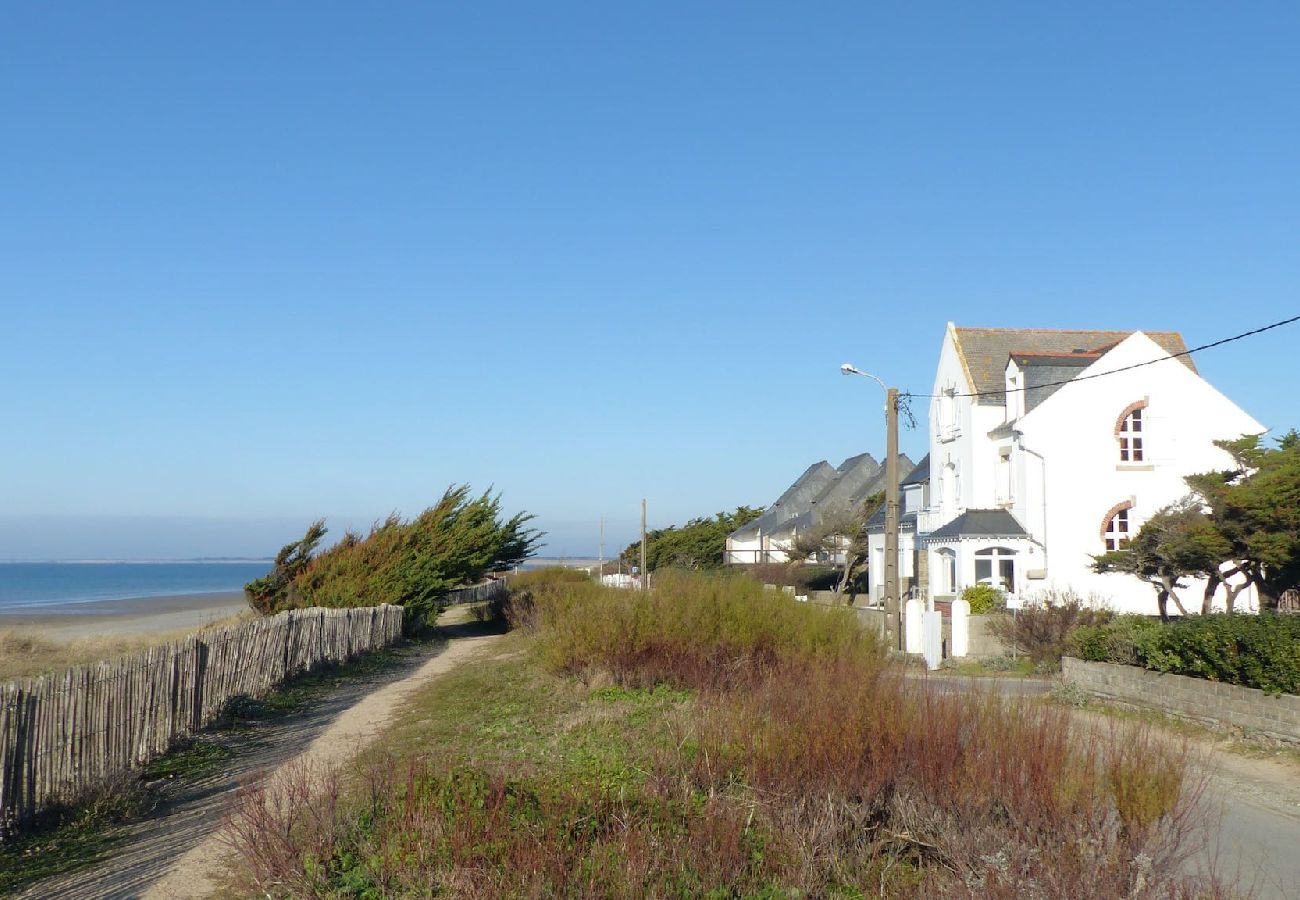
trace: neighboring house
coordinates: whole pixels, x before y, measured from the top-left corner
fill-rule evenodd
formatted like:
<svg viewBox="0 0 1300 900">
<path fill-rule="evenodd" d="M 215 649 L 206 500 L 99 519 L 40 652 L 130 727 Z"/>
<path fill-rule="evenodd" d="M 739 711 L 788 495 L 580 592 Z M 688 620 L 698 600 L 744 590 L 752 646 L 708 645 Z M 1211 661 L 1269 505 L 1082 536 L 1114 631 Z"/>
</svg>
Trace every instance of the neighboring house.
<svg viewBox="0 0 1300 900">
<path fill-rule="evenodd" d="M 789 549 L 799 535 L 818 526 L 829 517 L 836 517 L 859 508 L 868 497 L 885 489 L 885 468 L 869 452 L 847 459 L 834 469 L 825 460 L 814 464 L 759 517 L 731 534 L 727 539 L 725 561 L 730 564 L 751 564 L 789 561 Z M 912 470 L 912 463 L 905 455 L 899 454 L 899 472 Z M 837 553 L 834 560 L 827 558 L 823 562 L 843 563 L 843 553 Z"/>
<path fill-rule="evenodd" d="M 1121 546 L 1153 512 L 1187 495 L 1185 475 L 1232 467 L 1232 459 L 1212 442 L 1266 430 L 1200 376 L 1190 356 L 1170 358 L 1187 349 L 1179 333 L 959 328 L 949 324 L 942 344 L 930 408 L 927 483 L 904 508 L 903 521 L 916 514 L 900 535 L 900 572 L 910 571 L 918 594 L 930 599 L 947 600 L 974 583 L 994 583 L 1018 598 L 1049 587 L 1104 598 L 1118 611 L 1155 613 L 1154 590 L 1132 576 L 1091 572 L 1092 557 Z M 1199 605 L 1203 581 L 1183 591 L 1184 603 Z M 872 553 L 883 552 L 883 523 L 872 530 Z M 1255 600 L 1249 591 L 1243 595 L 1247 607 Z M 1119 371 L 1158 358 L 1155 364 Z"/>
<path fill-rule="evenodd" d="M 899 546 L 899 571 L 900 587 L 905 595 L 915 587 L 920 591 L 920 586 L 926 579 L 927 556 L 917 553 L 916 531 L 919 515 L 930 506 L 929 480 L 930 458 L 928 454 L 900 482 Z M 884 551 L 885 510 L 883 506 L 873 514 L 867 525 L 869 548 L 869 597 L 872 604 L 883 602 L 884 595 L 885 559 Z"/>
</svg>

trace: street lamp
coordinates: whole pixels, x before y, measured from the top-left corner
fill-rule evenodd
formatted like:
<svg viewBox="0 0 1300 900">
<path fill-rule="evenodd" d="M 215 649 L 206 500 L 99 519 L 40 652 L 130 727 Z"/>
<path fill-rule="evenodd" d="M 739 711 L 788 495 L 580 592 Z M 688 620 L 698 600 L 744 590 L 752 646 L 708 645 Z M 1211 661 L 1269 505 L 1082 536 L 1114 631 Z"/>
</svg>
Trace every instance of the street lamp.
<svg viewBox="0 0 1300 900">
<path fill-rule="evenodd" d="M 863 376 L 876 381 L 886 392 L 885 409 L 887 432 L 886 462 L 885 539 L 885 581 L 886 643 L 894 650 L 900 649 L 901 631 L 899 579 L 898 575 L 899 513 L 898 434 L 898 389 L 887 386 L 879 377 L 861 370 L 849 363 L 843 363 L 840 368 L 841 374 Z"/>
</svg>

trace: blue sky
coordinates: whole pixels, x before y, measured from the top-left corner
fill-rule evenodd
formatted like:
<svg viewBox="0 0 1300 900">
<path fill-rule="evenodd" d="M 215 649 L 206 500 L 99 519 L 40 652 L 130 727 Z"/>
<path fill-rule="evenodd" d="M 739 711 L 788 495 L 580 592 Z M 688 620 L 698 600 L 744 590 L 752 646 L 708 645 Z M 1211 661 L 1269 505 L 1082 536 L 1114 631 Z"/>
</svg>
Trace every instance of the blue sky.
<svg viewBox="0 0 1300 900">
<path fill-rule="evenodd" d="M 611 548 L 631 538 L 643 495 L 655 525 L 774 497 L 810 462 L 883 446 L 878 389 L 835 371 L 847 359 L 911 390 L 928 389 L 945 325 L 1178 329 L 1194 345 L 1296 314 L 1300 279 L 1300 8 L 1293 4 L 989 4 L 561 3 L 229 3 L 7 4 L 0 14 L 0 315 L 6 432 L 0 482 L 0 557 L 177 556 L 272 552 L 319 514 L 340 526 L 424 507 L 450 482 L 499 487 L 509 508 L 536 511 L 557 555 L 594 552 L 597 518 L 608 517 Z M 1201 372 L 1258 419 L 1283 430 L 1296 421 L 1295 326 L 1199 356 Z M 909 433 L 902 448 L 919 457 L 924 437 Z"/>
</svg>

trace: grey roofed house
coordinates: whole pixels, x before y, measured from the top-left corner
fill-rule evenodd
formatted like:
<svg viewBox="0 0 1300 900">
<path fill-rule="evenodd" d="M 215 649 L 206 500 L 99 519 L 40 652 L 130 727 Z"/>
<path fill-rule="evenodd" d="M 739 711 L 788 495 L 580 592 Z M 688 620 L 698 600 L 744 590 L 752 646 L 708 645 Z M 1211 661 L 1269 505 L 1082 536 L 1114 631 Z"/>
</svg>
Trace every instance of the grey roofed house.
<svg viewBox="0 0 1300 900">
<path fill-rule="evenodd" d="M 868 452 L 848 459 L 837 468 L 838 478 L 823 489 L 803 511 L 776 525 L 768 533 L 781 538 L 796 531 L 803 531 L 821 522 L 825 516 L 833 512 L 854 511 L 870 494 L 884 490 L 886 469 Z M 899 471 L 909 471 L 912 467 L 911 461 L 903 454 L 899 454 Z"/>
<path fill-rule="evenodd" d="M 921 485 L 928 481 L 930 476 L 930 455 L 926 454 L 920 462 L 916 464 L 900 482 L 900 487 L 905 489 L 910 485 Z M 866 530 L 870 533 L 883 533 L 885 525 L 885 511 L 882 505 L 868 520 L 866 524 Z M 900 530 L 905 531 L 916 529 L 918 517 L 917 509 L 901 512 L 899 520 Z M 883 490 L 883 479 L 879 488 Z M 907 457 L 900 455 L 900 461 Z"/>
<path fill-rule="evenodd" d="M 971 509 L 963 513 L 945 525 L 923 537 L 924 542 L 949 541 L 962 538 L 1021 538 L 1028 537 L 1026 531 L 1009 511 L 1002 509 Z"/>
<path fill-rule="evenodd" d="M 1134 332 L 1130 331 L 973 328 L 953 326 L 955 345 L 972 388 L 977 393 L 976 402 L 982 405 L 1004 405 L 1005 372 L 1008 360 L 1018 355 L 1025 358 L 1039 357 L 1043 364 L 1030 365 L 1030 370 L 1043 369 L 1032 377 L 1039 385 L 1077 375 L 1079 367 L 1078 362 L 1091 355 L 1083 365 L 1088 365 Z M 1154 342 L 1171 355 L 1186 352 L 1187 346 L 1178 332 L 1144 332 Z M 1178 359 L 1195 373 L 1196 368 L 1190 356 L 1186 355 Z M 1052 391 L 1048 390 L 1033 399 L 1035 404 L 1042 402 Z"/>
<path fill-rule="evenodd" d="M 736 539 L 746 539 L 759 533 L 769 534 L 786 522 L 811 508 L 813 500 L 838 479 L 840 473 L 823 459 L 812 465 L 760 516 L 733 532 L 729 537 Z"/>
</svg>

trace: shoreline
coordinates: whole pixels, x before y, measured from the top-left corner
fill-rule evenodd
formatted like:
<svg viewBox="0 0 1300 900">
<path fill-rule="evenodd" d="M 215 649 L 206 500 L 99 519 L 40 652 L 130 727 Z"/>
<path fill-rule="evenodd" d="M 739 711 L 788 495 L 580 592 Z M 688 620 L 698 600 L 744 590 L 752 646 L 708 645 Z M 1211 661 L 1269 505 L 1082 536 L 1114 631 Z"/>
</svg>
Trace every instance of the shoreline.
<svg viewBox="0 0 1300 900">
<path fill-rule="evenodd" d="M 249 609 L 242 590 L 65 603 L 47 606 L 0 609 L 0 629 L 39 630 L 55 640 L 74 640 L 88 637 L 138 635 L 198 629 L 213 622 L 234 616 Z"/>
</svg>

